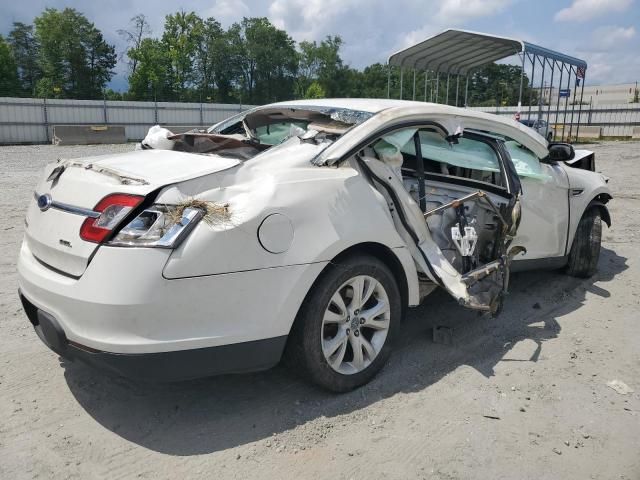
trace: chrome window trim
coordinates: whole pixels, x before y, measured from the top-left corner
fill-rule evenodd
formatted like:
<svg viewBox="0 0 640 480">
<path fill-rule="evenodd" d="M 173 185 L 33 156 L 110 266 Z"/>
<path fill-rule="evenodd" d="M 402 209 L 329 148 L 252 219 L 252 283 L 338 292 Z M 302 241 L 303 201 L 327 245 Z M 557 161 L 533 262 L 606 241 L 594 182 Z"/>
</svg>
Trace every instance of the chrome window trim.
<svg viewBox="0 0 640 480">
<path fill-rule="evenodd" d="M 64 203 L 52 200 L 49 208 L 53 208 L 62 211 L 73 214 L 87 217 L 92 218 L 97 218 L 100 216 L 100 212 L 97 212 L 93 210 Z M 34 197 L 37 203 L 39 195 L 38 193 L 34 191 Z"/>
</svg>

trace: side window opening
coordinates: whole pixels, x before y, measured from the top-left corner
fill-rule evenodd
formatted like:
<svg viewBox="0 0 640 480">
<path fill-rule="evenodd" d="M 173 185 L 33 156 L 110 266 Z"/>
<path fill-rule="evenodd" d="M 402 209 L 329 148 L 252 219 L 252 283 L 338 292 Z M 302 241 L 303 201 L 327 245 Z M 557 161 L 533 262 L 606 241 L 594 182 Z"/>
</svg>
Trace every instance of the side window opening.
<svg viewBox="0 0 640 480">
<path fill-rule="evenodd" d="M 510 139 L 505 139 L 504 145 L 509 153 L 518 176 L 526 178 L 530 178 L 542 181 L 549 180 L 551 177 L 543 171 L 543 168 L 539 160 L 535 154 L 519 143 Z"/>
<path fill-rule="evenodd" d="M 408 179 L 422 177 L 428 179 L 438 180 L 438 176 L 455 177 L 493 185 L 499 187 L 504 187 L 501 167 L 496 151 L 488 144 L 479 140 L 472 138 L 472 134 L 462 136 L 454 142 L 449 142 L 441 131 L 435 128 L 424 128 L 419 130 L 415 128 L 409 128 L 395 131 L 383 136 L 370 145 L 378 159 L 389 165 L 403 181 Z M 423 159 L 424 172 L 418 172 L 419 164 L 415 147 L 419 147 L 420 153 Z M 417 132 L 419 142 L 414 138 Z"/>
</svg>

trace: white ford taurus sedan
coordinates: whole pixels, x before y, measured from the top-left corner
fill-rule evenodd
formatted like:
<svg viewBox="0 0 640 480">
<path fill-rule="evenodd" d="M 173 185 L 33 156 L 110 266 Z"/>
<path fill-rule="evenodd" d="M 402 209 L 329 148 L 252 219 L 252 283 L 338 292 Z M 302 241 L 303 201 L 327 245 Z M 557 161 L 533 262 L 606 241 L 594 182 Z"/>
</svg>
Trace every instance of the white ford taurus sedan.
<svg viewBox="0 0 640 480">
<path fill-rule="evenodd" d="M 545 139 L 517 122 L 484 113 L 435 104 L 387 100 L 337 99 L 286 102 L 256 108 L 202 131 L 176 135 L 155 126 L 136 152 L 72 160 L 61 160 L 48 166 L 35 190 L 25 221 L 26 231 L 18 262 L 20 295 L 26 313 L 41 340 L 62 357 L 85 362 L 129 377 L 151 380 L 173 380 L 270 368 L 286 356 L 311 380 L 328 389 L 345 392 L 369 381 L 387 361 L 405 309 L 420 304 L 428 293 L 440 286 L 463 307 L 497 314 L 507 292 L 510 270 L 561 267 L 570 275 L 591 276 L 599 258 L 602 222 L 611 223 L 605 203 L 611 198 L 606 178 L 595 172 L 594 154 L 563 144 L 547 144 Z"/>
</svg>

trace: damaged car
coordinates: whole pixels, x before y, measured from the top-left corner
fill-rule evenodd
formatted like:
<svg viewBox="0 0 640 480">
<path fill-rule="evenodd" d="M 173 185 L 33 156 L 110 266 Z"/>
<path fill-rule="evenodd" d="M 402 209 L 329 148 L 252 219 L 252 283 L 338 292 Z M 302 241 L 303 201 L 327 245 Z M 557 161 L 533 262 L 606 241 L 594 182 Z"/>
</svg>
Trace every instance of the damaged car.
<svg viewBox="0 0 640 480">
<path fill-rule="evenodd" d="M 42 341 L 63 358 L 81 361 L 131 378 L 166 381 L 268 369 L 285 357 L 312 382 L 334 391 L 349 391 L 371 380 L 388 360 L 406 308 L 419 305 L 433 289 L 445 289 L 462 307 L 497 315 L 507 295 L 511 271 L 539 268 L 559 268 L 574 276 L 591 276 L 597 269 L 603 222 L 611 224 L 606 204 L 612 197 L 605 177 L 595 171 L 594 153 L 574 150 L 569 144 L 552 144 L 530 129 L 510 119 L 444 105 L 393 100 L 339 99 L 292 101 L 251 109 L 205 130 L 176 134 L 155 126 L 136 152 L 60 161 L 48 165 L 36 188 L 25 219 L 25 235 L 18 261 L 20 295 L 25 312 Z"/>
</svg>

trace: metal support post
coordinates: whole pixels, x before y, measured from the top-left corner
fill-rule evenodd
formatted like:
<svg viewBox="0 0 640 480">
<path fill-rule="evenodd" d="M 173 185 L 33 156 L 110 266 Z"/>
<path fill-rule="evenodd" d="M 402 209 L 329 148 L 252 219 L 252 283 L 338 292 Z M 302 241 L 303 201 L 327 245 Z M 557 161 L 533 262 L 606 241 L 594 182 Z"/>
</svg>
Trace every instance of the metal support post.
<svg viewBox="0 0 640 480">
<path fill-rule="evenodd" d="M 449 85 L 450 75 L 448 72 L 447 74 L 446 93 L 445 102 L 448 106 L 449 102 Z"/>
<path fill-rule="evenodd" d="M 49 143 L 51 139 L 50 140 L 49 127 L 48 117 L 47 104 L 47 100 L 45 97 L 43 100 L 43 116 L 45 131 L 46 139 L 47 143 Z"/>
<path fill-rule="evenodd" d="M 522 53 L 521 72 L 520 85 L 519 89 L 518 106 L 517 113 L 519 117 L 521 110 L 523 95 L 523 82 L 525 70 L 525 54 L 524 52 Z M 465 102 L 466 104 L 466 99 Z"/>
<path fill-rule="evenodd" d="M 536 55 L 534 54 L 532 62 L 532 74 L 530 84 L 530 92 L 527 119 L 530 120 L 531 118 L 531 107 L 533 91 L 533 87 L 535 74 L 535 69 Z M 530 56 L 528 60 L 531 60 Z"/>
<path fill-rule="evenodd" d="M 566 120 L 569 96 L 568 95 L 565 99 L 564 111 L 563 120 L 563 128 L 562 139 L 565 140 L 569 140 L 564 138 L 565 134 Z M 567 69 L 568 74 L 567 83 L 567 90 L 571 89 L 570 88 L 570 81 L 571 77 L 572 67 L 569 65 Z"/>
<path fill-rule="evenodd" d="M 585 79 L 586 81 L 586 67 L 584 73 L 582 80 L 580 103 L 579 109 L 577 126 L 576 135 L 576 139 L 578 139 L 580 124 L 581 115 L 583 98 Z"/>
<path fill-rule="evenodd" d="M 560 70 L 560 75 L 559 82 L 557 102 L 556 109 L 555 120 L 554 124 L 557 125 L 559 122 L 559 115 L 560 95 L 560 91 L 562 87 L 562 82 L 564 70 L 564 62 L 560 63 L 559 62 Z M 554 141 L 555 139 L 555 133 L 556 133 L 554 128 Z"/>
<path fill-rule="evenodd" d="M 424 93 L 424 102 L 428 101 L 427 100 L 427 94 L 428 76 L 428 72 L 429 71 L 425 70 L 425 76 Z"/>
<path fill-rule="evenodd" d="M 538 120 L 540 120 L 541 119 L 542 107 L 544 88 L 544 81 L 546 66 L 546 60 L 543 56 L 542 61 L 542 74 L 541 78 L 540 91 L 538 101 Z"/>
<path fill-rule="evenodd" d="M 468 106 L 468 95 L 469 77 L 469 72 L 467 72 L 466 79 L 465 92 L 465 96 L 464 107 L 467 108 Z"/>
<path fill-rule="evenodd" d="M 413 72 L 413 85 L 412 100 L 414 100 L 415 102 L 416 96 L 416 70 L 414 67 Z"/>
<path fill-rule="evenodd" d="M 551 77 L 549 89 L 549 96 L 547 110 L 547 117 L 546 119 L 547 123 L 547 127 L 545 131 L 545 138 L 548 138 L 550 119 L 550 111 L 552 100 L 552 92 L 553 88 L 554 74 L 556 62 L 554 59 L 551 65 Z"/>
</svg>

